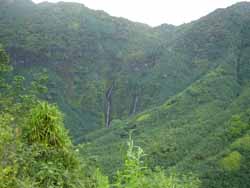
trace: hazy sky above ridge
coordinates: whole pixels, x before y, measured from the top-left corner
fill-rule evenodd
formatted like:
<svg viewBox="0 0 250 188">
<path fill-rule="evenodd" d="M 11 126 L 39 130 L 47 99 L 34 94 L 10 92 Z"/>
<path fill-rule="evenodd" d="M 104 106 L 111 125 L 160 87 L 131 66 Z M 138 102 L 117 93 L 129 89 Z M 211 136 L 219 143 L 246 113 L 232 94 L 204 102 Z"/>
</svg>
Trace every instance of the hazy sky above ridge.
<svg viewBox="0 0 250 188">
<path fill-rule="evenodd" d="M 113 16 L 122 17 L 126 18 L 130 20 L 144 23 L 148 24 L 152 26 L 156 26 L 165 23 L 171 24 L 178 25 L 192 21 L 204 16 L 218 8 L 224 8 L 240 1 L 241 0 L 33 0 L 36 4 L 44 1 L 55 2 L 63 1 L 68 2 L 75 2 L 82 3 L 89 8 L 99 10 L 103 10 Z"/>
</svg>

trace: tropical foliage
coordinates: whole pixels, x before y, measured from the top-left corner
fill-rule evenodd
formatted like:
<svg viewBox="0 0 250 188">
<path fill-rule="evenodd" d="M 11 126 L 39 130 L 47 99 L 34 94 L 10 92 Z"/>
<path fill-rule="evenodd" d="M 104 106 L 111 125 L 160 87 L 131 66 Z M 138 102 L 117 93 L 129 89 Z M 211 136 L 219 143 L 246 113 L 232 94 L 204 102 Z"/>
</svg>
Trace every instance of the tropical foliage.
<svg viewBox="0 0 250 188">
<path fill-rule="evenodd" d="M 82 5 L 62 2 L 54 4 L 48 3 L 35 4 L 30 0 L 0 0 L 0 40 L 10 57 L 0 48 L 0 188 L 33 187 L 99 188 L 158 187 L 245 188 L 250 187 L 250 159 L 249 155 L 250 115 L 250 76 L 250 4 L 246 2 L 238 3 L 225 9 L 220 9 L 196 21 L 178 26 L 164 24 L 157 27 L 151 27 L 144 24 L 135 23 L 122 18 L 115 18 L 102 11 L 94 11 Z M 133 139 L 126 145 L 130 130 L 133 130 Z"/>
</svg>

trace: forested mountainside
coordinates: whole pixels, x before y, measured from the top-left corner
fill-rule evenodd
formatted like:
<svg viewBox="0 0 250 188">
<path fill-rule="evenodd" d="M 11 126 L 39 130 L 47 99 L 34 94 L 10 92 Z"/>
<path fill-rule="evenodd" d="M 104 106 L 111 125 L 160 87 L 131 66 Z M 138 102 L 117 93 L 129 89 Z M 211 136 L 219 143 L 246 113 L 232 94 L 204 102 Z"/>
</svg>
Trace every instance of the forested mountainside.
<svg viewBox="0 0 250 188">
<path fill-rule="evenodd" d="M 146 163 L 151 167 L 159 165 L 170 172 L 185 173 L 195 173 L 201 179 L 201 187 L 207 188 L 242 187 L 249 187 L 250 161 L 249 155 L 250 141 L 250 121 L 249 117 L 250 79 L 250 2 L 239 3 L 225 9 L 220 9 L 196 21 L 178 26 L 164 24 L 154 28 L 144 24 L 132 22 L 126 19 L 113 17 L 102 11 L 91 10 L 83 5 L 75 3 L 45 3 L 35 4 L 28 0 L 0 0 L 0 41 L 9 54 L 11 62 L 14 67 L 14 74 L 24 75 L 28 81 L 32 80 L 31 75 L 46 72 L 48 76 L 48 93 L 42 98 L 58 105 L 65 115 L 65 123 L 75 143 L 85 143 L 80 151 L 83 156 L 93 159 L 101 166 L 105 173 L 111 177 L 122 164 L 128 134 L 132 129 L 135 143 L 144 147 L 146 154 Z"/>
<path fill-rule="evenodd" d="M 226 13 L 224 22 L 210 18 L 215 15 L 208 16 L 205 20 L 182 26 L 178 28 L 166 25 L 155 28 L 118 18 L 113 18 L 103 12 L 90 10 L 82 5 L 73 3 L 60 3 L 56 4 L 44 3 L 37 5 L 27 0 L 20 1 L 3 1 L 1 8 L 1 26 L 0 39 L 9 53 L 19 72 L 33 72 L 46 67 L 50 78 L 49 89 L 50 87 L 49 99 L 58 103 L 66 114 L 66 124 L 76 136 L 83 135 L 90 130 L 105 126 L 109 126 L 109 122 L 113 119 L 122 119 L 153 106 L 159 105 L 167 99 L 181 91 L 217 64 L 219 59 L 229 47 L 230 40 L 223 40 L 219 38 L 235 24 L 231 19 L 230 13 Z M 216 27 L 217 30 L 213 30 L 202 38 L 204 31 L 207 31 L 207 27 Z M 224 38 L 229 38 L 236 34 L 233 30 Z M 205 46 L 201 46 L 206 40 L 212 40 Z M 108 107 L 111 110 L 107 119 Z M 109 89 L 112 96 L 107 96 Z M 197 55 L 198 50 L 203 51 Z M 211 20 L 215 23 L 210 24 Z"/>
<path fill-rule="evenodd" d="M 150 188 L 153 186 L 157 188 L 167 187 L 198 188 L 200 184 L 200 180 L 195 175 L 189 174 L 188 175 L 175 173 L 167 174 L 160 167 L 150 168 L 144 162 L 143 158 L 145 155 L 142 148 L 135 146 L 130 134 L 127 144 L 128 147 L 123 166 L 109 181 L 109 177 L 102 174 L 96 163 L 91 162 L 90 158 L 85 158 L 84 155 L 79 156 L 79 151 L 83 147 L 73 145 L 67 131 L 64 127 L 63 116 L 57 105 L 51 104 L 40 98 L 43 94 L 47 93 L 48 89 L 45 85 L 48 79 L 47 75 L 42 73 L 34 75 L 31 80 L 26 80 L 26 78 L 17 74 L 11 74 L 13 68 L 10 64 L 9 57 L 0 45 L 0 148 L 0 187 L 3 188 L 90 188 L 126 188 L 139 187 Z"/>
</svg>

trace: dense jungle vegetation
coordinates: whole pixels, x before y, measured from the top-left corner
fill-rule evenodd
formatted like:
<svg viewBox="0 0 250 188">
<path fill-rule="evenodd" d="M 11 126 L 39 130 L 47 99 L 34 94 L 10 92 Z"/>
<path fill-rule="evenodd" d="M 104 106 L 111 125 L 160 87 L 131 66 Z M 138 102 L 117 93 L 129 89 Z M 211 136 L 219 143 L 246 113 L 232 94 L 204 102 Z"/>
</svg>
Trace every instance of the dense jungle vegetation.
<svg viewBox="0 0 250 188">
<path fill-rule="evenodd" d="M 133 140 L 129 136 L 127 154 L 126 152 L 123 168 L 117 172 L 111 184 L 108 177 L 104 176 L 96 166 L 86 159 L 80 158 L 78 152 L 80 147 L 73 146 L 63 123 L 63 117 L 57 106 L 44 101 L 37 97 L 42 92 L 46 92 L 47 88 L 42 85 L 48 78 L 44 75 L 38 75 L 37 80 L 30 82 L 31 88 L 24 88 L 24 77 L 20 76 L 16 76 L 10 79 L 10 84 L 4 79 L 6 75 L 12 68 L 8 63 L 8 57 L 4 50 L 0 49 L 0 76 L 1 99 L 0 104 L 1 108 L 0 121 L 0 126 L 1 134 L 0 141 L 1 145 L 0 150 L 0 187 L 3 188 L 50 188 L 54 187 L 63 188 L 107 188 L 111 187 L 116 188 L 129 187 L 127 188 L 140 187 L 151 188 L 152 186 L 157 187 L 198 187 L 200 181 L 195 177 L 190 175 L 186 176 L 173 174 L 166 176 L 164 171 L 158 167 L 152 170 L 145 165 L 142 159 L 144 152 L 140 147 L 134 146 Z"/>
<path fill-rule="evenodd" d="M 109 188 L 250 188 L 250 2 L 241 2 L 225 9 L 219 9 L 196 21 L 178 26 L 165 24 L 154 27 L 120 18 L 113 17 L 102 11 L 95 11 L 76 3 L 45 3 L 35 4 L 30 0 L 0 0 L 0 178 L 0 188 Z"/>
</svg>

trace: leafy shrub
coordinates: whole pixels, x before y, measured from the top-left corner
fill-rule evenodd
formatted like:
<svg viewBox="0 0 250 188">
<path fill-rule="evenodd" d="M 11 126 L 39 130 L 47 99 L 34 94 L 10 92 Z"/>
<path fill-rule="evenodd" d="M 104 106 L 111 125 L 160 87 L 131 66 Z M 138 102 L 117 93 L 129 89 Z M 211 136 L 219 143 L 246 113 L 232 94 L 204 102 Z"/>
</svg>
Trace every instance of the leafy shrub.
<svg viewBox="0 0 250 188">
<path fill-rule="evenodd" d="M 170 188 L 174 187 L 179 188 L 198 188 L 200 184 L 200 181 L 192 175 L 186 176 L 181 175 L 179 176 L 174 174 L 167 176 L 161 168 L 157 168 L 153 171 L 148 168 L 144 163 L 142 159 L 145 155 L 143 149 L 137 146 L 135 146 L 130 134 L 128 144 L 128 148 L 126 158 L 123 169 L 117 172 L 116 180 L 112 186 L 112 188 L 153 188 L 151 187 L 158 188 Z"/>
<path fill-rule="evenodd" d="M 231 152 L 228 156 L 227 156 L 223 158 L 220 162 L 221 165 L 223 169 L 230 172 L 239 170 L 240 168 L 241 163 L 242 159 L 242 157 L 240 153 L 236 151 Z"/>
<path fill-rule="evenodd" d="M 63 124 L 62 115 L 58 110 L 56 106 L 52 105 L 50 105 L 46 102 L 40 102 L 36 107 L 31 110 L 30 117 L 28 118 L 26 130 L 27 130 L 27 136 L 29 143 L 39 143 L 48 146 L 60 147 L 61 148 L 70 145 L 70 141 L 67 135 L 67 131 L 64 129 Z"/>
<path fill-rule="evenodd" d="M 230 126 L 229 130 L 230 134 L 233 138 L 238 137 L 242 135 L 242 133 L 248 129 L 249 129 L 249 125 L 247 123 L 243 122 L 240 116 L 238 115 L 234 115 L 231 120 L 230 122 Z"/>
<path fill-rule="evenodd" d="M 250 135 L 246 135 L 238 139 L 234 142 L 231 144 L 231 148 L 234 149 L 241 149 L 245 151 L 250 151 Z"/>
</svg>

